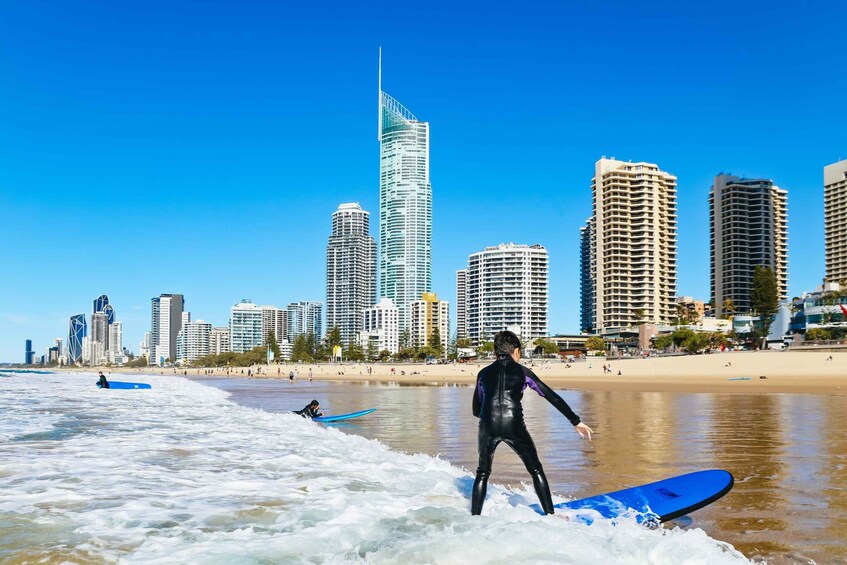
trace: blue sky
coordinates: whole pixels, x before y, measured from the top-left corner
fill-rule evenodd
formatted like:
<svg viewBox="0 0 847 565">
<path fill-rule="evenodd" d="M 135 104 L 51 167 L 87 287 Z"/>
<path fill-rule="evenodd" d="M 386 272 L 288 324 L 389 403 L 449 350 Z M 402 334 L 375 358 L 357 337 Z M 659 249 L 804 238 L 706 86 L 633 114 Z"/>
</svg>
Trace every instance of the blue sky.
<svg viewBox="0 0 847 565">
<path fill-rule="evenodd" d="M 822 167 L 847 156 L 842 8 L 838 3 L 736 2 L 612 2 L 365 4 L 346 2 L 33 2 L 5 4 L 0 33 L 0 361 L 23 361 L 24 339 L 33 339 L 38 354 L 56 337 L 66 338 L 68 316 L 84 311 L 89 319 L 93 298 L 107 292 L 124 327 L 124 341 L 133 351 L 149 325 L 149 299 L 163 292 L 183 293 L 192 316 L 224 326 L 231 305 L 243 298 L 281 306 L 296 300 L 325 300 L 325 251 L 332 213 L 341 202 L 357 201 L 373 215 L 372 235 L 378 234 L 377 48 L 383 46 L 383 88 L 431 125 L 431 173 L 434 207 L 434 290 L 452 302 L 455 297 L 454 275 L 470 253 L 501 242 L 541 243 L 551 251 L 551 332 L 578 330 L 578 229 L 591 212 L 590 179 L 599 156 L 655 162 L 679 178 L 679 293 L 709 299 L 708 192 L 716 172 L 771 178 L 789 192 L 790 292 L 794 296 L 819 284 L 824 273 Z"/>
</svg>

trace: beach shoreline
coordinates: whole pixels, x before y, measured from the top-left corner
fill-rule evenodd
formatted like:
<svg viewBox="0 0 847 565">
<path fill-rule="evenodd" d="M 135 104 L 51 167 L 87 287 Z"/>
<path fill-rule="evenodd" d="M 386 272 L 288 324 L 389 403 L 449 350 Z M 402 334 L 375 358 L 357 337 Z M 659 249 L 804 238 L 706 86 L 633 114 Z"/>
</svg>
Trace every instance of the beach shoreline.
<svg viewBox="0 0 847 565">
<path fill-rule="evenodd" d="M 775 351 L 760 351 L 645 358 L 626 358 L 608 361 L 601 357 L 594 357 L 568 364 L 556 359 L 523 360 L 541 379 L 554 388 L 593 391 L 768 393 L 847 394 L 847 353 Z M 429 365 L 421 363 L 398 363 L 286 364 L 231 368 L 162 368 L 150 367 L 133 369 L 110 367 L 63 370 L 78 371 L 100 371 L 113 375 L 174 374 L 195 378 L 214 377 L 249 378 L 269 378 L 289 380 L 289 372 L 296 371 L 296 382 L 312 380 L 353 382 L 394 383 L 412 385 L 473 384 L 478 371 L 491 361 L 481 362 Z M 612 368 L 604 372 L 603 365 Z"/>
</svg>

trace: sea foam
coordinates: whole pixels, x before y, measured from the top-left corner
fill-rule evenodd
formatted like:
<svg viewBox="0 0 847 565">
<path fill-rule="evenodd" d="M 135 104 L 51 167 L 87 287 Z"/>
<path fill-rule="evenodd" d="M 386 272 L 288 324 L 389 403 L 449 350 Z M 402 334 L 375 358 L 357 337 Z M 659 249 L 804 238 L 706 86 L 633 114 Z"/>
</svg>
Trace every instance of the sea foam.
<svg viewBox="0 0 847 565">
<path fill-rule="evenodd" d="M 293 415 L 269 413 L 236 405 L 224 392 L 179 377 L 157 376 L 132 377 L 153 384 L 153 390 L 98 390 L 94 374 L 14 375 L 0 382 L 0 561 L 39 561 L 155 563 L 440 563 L 708 564 L 748 562 L 738 551 L 696 529 L 647 529 L 630 521 L 598 521 L 591 525 L 536 514 L 528 505 L 537 501 L 531 487 L 514 490 L 491 484 L 483 517 L 469 516 L 469 495 L 473 477 L 468 471 L 432 456 L 394 452 L 379 442 L 339 432 Z"/>
</svg>

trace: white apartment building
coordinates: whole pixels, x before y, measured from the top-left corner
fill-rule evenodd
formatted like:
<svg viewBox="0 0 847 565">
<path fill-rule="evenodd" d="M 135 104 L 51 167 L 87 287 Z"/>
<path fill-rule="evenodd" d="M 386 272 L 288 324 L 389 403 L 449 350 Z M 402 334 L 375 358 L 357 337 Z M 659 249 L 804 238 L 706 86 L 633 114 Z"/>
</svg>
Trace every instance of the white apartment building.
<svg viewBox="0 0 847 565">
<path fill-rule="evenodd" d="M 109 346 L 108 351 L 115 354 L 119 354 L 123 352 L 122 337 L 122 322 L 118 322 L 116 321 L 109 325 Z"/>
<path fill-rule="evenodd" d="M 410 305 L 410 338 L 413 346 L 422 347 L 432 345 L 431 340 L 434 330 L 438 330 L 440 345 L 443 356 L 447 354 L 450 327 L 449 320 L 449 302 L 438 299 L 436 293 L 423 293 L 420 299 L 413 301 Z"/>
<path fill-rule="evenodd" d="M 381 57 L 380 53 L 378 135 L 380 149 L 379 274 L 379 296 L 390 298 L 399 309 L 399 323 L 401 328 L 408 328 L 410 303 L 431 290 L 432 264 L 432 190 L 430 179 L 429 123 L 420 121 L 405 107 L 381 89 Z"/>
<path fill-rule="evenodd" d="M 210 341 L 212 330 L 211 324 L 202 320 L 198 320 L 193 322 L 187 322 L 181 330 L 178 336 L 177 349 L 177 361 L 181 364 L 188 364 L 200 357 L 204 357 L 210 354 Z"/>
<path fill-rule="evenodd" d="M 259 307 L 262 309 L 262 327 L 263 343 L 267 343 L 270 332 L 273 332 L 275 338 L 278 344 L 288 339 L 288 310 L 269 305 Z"/>
<path fill-rule="evenodd" d="M 492 340 L 496 332 L 511 329 L 525 342 L 548 335 L 549 285 L 549 262 L 547 249 L 538 244 L 528 245 L 509 243 L 486 248 L 469 256 L 465 277 L 466 281 L 466 320 L 467 334 L 475 347 Z"/>
<path fill-rule="evenodd" d="M 231 351 L 230 338 L 230 331 L 229 327 L 215 327 L 211 329 L 209 345 L 209 354 L 212 355 L 220 355 L 219 354 Z"/>
<path fill-rule="evenodd" d="M 150 356 L 151 332 L 145 332 L 143 337 L 139 344 L 139 356 L 147 358 L 149 363 Z"/>
<path fill-rule="evenodd" d="M 177 337 L 182 325 L 182 317 L 184 306 L 184 299 L 182 294 L 164 294 L 151 299 L 151 336 L 149 364 L 161 366 L 169 360 L 176 360 L 176 345 Z"/>
<path fill-rule="evenodd" d="M 362 313 L 363 309 L 374 304 L 376 297 L 376 243 L 369 233 L 369 213 L 361 208 L 358 203 L 344 203 L 332 215 L 332 230 L 327 247 L 326 266 L 326 327 L 329 332 L 337 326 L 340 332 L 342 344 L 346 345 L 356 340 L 358 333 L 362 328 Z"/>
<path fill-rule="evenodd" d="M 827 280 L 840 283 L 847 280 L 847 160 L 843 160 L 824 167 L 824 204 L 825 236 L 825 268 Z"/>
<path fill-rule="evenodd" d="M 788 292 L 788 225 L 787 192 L 766 179 L 748 179 L 719 173 L 715 178 L 709 196 L 710 224 L 711 295 L 714 299 L 716 316 L 723 317 L 725 301 L 731 300 L 737 313 L 746 313 L 752 309 L 751 295 L 754 269 L 761 264 L 774 270 L 780 300 L 786 300 Z"/>
<path fill-rule="evenodd" d="M 463 269 L 456 271 L 456 306 L 457 310 L 456 325 L 456 335 L 457 339 L 468 338 L 467 315 L 467 269 Z"/>
<path fill-rule="evenodd" d="M 377 304 L 364 309 L 362 313 L 362 325 L 363 329 L 359 334 L 359 342 L 366 353 L 373 348 L 378 352 L 386 350 L 393 354 L 399 352 L 399 310 L 389 298 L 382 298 Z"/>
<path fill-rule="evenodd" d="M 659 169 L 655 164 L 643 162 L 626 162 L 601 157 L 595 164 L 595 175 L 592 180 L 593 204 L 592 238 L 588 260 L 581 263 L 591 269 L 589 289 L 583 289 L 583 296 L 590 294 L 593 300 L 593 330 L 604 335 L 617 335 L 624 331 L 634 331 L 639 321 L 636 311 L 655 324 L 669 324 L 676 314 L 677 261 L 677 244 L 676 177 Z"/>
<path fill-rule="evenodd" d="M 310 334 L 314 336 L 316 343 L 319 343 L 323 336 L 322 331 L 322 312 L 323 304 L 318 301 L 299 301 L 301 302 L 291 303 L 287 306 L 288 316 L 288 340 L 293 343 L 295 338 L 300 335 L 306 335 Z"/>
<path fill-rule="evenodd" d="M 263 316 L 262 309 L 251 301 L 246 299 L 231 307 L 229 328 L 230 332 L 230 347 L 232 352 L 241 353 L 248 351 L 264 344 L 263 327 Z"/>
</svg>

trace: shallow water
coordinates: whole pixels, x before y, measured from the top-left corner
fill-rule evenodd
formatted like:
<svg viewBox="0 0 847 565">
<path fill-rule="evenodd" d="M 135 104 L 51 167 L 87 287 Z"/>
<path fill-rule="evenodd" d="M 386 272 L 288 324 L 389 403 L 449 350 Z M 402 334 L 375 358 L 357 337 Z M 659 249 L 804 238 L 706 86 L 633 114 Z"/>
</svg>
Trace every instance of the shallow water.
<svg viewBox="0 0 847 565">
<path fill-rule="evenodd" d="M 582 497 L 706 468 L 725 468 L 733 473 L 737 482 L 731 493 L 712 505 L 691 514 L 692 527 L 701 528 L 712 537 L 728 542 L 749 557 L 775 564 L 847 562 L 847 397 L 785 394 L 763 395 L 559 391 L 566 400 L 596 432 L 593 442 L 580 441 L 567 421 L 544 400 L 529 392 L 525 398 L 526 416 L 553 491 L 567 498 Z M 313 398 L 320 399 L 324 412 L 341 413 L 377 406 L 376 413 L 333 427 L 349 433 L 379 439 L 393 449 L 438 456 L 469 471 L 476 468 L 476 421 L 470 410 L 472 388 L 465 386 L 408 386 L 376 384 L 230 379 L 202 379 L 232 393 L 233 401 L 271 411 L 300 409 Z M 495 458 L 492 482 L 518 486 L 530 480 L 519 459 L 505 446 L 500 447 Z M 535 501 L 531 488 L 526 496 Z"/>
<path fill-rule="evenodd" d="M 407 454 L 382 443 L 285 414 L 259 410 L 236 403 L 223 391 L 180 378 L 155 376 L 131 379 L 151 382 L 153 390 L 98 390 L 95 375 L 15 375 L 0 380 L 0 563 L 94 563 L 515 563 L 746 563 L 743 555 L 699 529 L 649 530 L 626 520 L 614 525 L 603 520 L 591 526 L 537 515 L 527 505 L 535 499 L 531 490 L 491 485 L 483 518 L 468 516 L 471 473 L 447 460 L 426 454 Z M 367 426 L 383 425 L 383 432 L 412 451 L 417 436 L 447 437 L 429 442 L 448 457 L 447 448 L 468 434 L 464 419 L 454 416 L 465 410 L 468 389 L 411 389 L 323 384 L 276 389 L 281 383 L 245 381 L 237 387 L 257 385 L 256 391 L 242 391 L 236 395 L 265 401 L 267 410 L 298 408 L 315 395 L 336 412 L 372 403 L 381 407 Z M 600 448 L 562 438 L 563 455 L 576 472 L 603 462 Z M 558 420 L 550 419 L 549 434 L 559 434 Z M 567 482 L 557 478 L 557 490 L 564 493 Z M 432 416 L 433 411 L 452 416 L 441 419 Z M 537 424 L 545 421 L 541 404 Z M 366 427 L 342 429 L 363 433 Z M 498 468 L 508 468 L 503 457 Z"/>
</svg>

